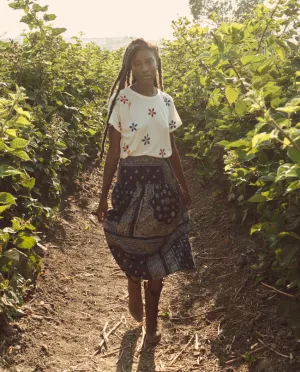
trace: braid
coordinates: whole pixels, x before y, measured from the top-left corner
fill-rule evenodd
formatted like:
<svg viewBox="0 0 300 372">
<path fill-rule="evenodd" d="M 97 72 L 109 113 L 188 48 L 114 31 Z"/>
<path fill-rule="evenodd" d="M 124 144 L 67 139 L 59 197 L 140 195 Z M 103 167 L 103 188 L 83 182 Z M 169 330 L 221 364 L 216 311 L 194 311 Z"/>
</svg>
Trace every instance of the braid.
<svg viewBox="0 0 300 372">
<path fill-rule="evenodd" d="M 158 56 L 158 72 L 159 80 L 160 88 L 163 92 L 164 90 L 163 78 L 162 71 L 162 64 L 160 56 Z"/>
<path fill-rule="evenodd" d="M 110 92 L 110 100 L 113 95 L 116 88 L 118 86 L 116 94 L 111 103 L 109 110 L 108 117 L 104 130 L 103 137 L 101 145 L 100 160 L 101 162 L 104 152 L 106 139 L 109 127 L 109 122 L 114 108 L 119 94 L 121 90 L 125 88 L 125 85 L 130 87 L 130 79 L 133 85 L 136 81 L 136 80 L 132 73 L 132 60 L 135 55 L 139 50 L 146 49 L 152 50 L 155 56 L 157 62 L 158 72 L 158 80 L 157 82 L 157 76 L 154 81 L 154 86 L 158 88 L 158 83 L 159 80 L 159 86 L 162 92 L 164 88 L 163 84 L 162 69 L 161 59 L 159 55 L 159 51 L 157 46 L 150 43 L 141 38 L 132 41 L 127 47 L 124 53 L 122 66 L 116 79 L 113 84 L 112 88 Z"/>
</svg>

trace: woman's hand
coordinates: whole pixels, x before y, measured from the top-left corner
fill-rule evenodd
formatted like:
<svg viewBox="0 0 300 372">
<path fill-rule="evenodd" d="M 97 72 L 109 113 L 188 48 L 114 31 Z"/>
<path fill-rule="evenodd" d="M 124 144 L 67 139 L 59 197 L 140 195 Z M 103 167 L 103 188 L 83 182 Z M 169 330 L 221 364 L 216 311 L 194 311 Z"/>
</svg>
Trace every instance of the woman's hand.
<svg viewBox="0 0 300 372">
<path fill-rule="evenodd" d="M 97 218 L 100 223 L 103 223 L 105 217 L 108 209 L 108 205 L 107 198 L 103 197 L 101 197 L 96 213 Z"/>
<path fill-rule="evenodd" d="M 187 209 L 189 209 L 191 205 L 191 198 L 189 192 L 190 191 L 186 188 L 181 188 L 183 195 L 185 203 Z"/>
</svg>

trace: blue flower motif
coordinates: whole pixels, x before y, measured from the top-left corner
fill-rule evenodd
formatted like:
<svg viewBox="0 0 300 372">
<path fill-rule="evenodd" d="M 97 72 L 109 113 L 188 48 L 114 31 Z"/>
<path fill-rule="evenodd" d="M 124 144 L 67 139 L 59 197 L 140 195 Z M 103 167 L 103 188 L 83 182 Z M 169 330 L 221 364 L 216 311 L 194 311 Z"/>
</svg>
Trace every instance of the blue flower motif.
<svg viewBox="0 0 300 372">
<path fill-rule="evenodd" d="M 138 130 L 136 129 L 138 124 L 132 123 L 132 125 L 130 125 L 130 128 L 132 131 L 133 132 Z"/>
<path fill-rule="evenodd" d="M 170 106 L 170 99 L 169 99 L 166 97 L 164 97 L 164 101 L 166 105 L 166 106 Z"/>
<path fill-rule="evenodd" d="M 149 144 L 150 144 L 150 138 L 148 133 L 145 137 L 144 135 L 144 139 L 141 140 L 144 142 L 144 145 Z"/>
<path fill-rule="evenodd" d="M 173 119 L 170 124 L 169 123 L 170 129 L 175 129 L 176 127 L 176 123 Z"/>
</svg>

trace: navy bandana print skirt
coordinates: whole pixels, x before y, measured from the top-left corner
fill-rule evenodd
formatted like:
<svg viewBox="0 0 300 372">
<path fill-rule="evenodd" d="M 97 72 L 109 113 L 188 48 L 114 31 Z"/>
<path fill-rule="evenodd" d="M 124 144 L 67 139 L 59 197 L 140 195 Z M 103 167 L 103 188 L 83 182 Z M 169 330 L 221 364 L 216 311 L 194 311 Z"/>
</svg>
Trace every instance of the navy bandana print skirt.
<svg viewBox="0 0 300 372">
<path fill-rule="evenodd" d="M 109 209 L 104 221 L 104 230 L 107 242 L 114 258 L 122 270 L 129 275 L 146 279 L 160 279 L 179 270 L 187 270 L 195 268 L 188 235 L 189 216 L 184 203 L 183 195 L 168 158 L 159 158 L 148 156 L 130 156 L 125 159 L 120 159 L 117 175 L 117 179 L 112 192 L 112 209 Z"/>
</svg>

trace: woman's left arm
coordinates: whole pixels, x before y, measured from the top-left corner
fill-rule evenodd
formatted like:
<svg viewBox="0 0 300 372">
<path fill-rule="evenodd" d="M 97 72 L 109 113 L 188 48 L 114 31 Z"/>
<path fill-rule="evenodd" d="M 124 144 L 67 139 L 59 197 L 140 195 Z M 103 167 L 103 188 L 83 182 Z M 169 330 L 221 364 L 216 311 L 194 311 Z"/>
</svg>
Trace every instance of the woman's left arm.
<svg viewBox="0 0 300 372">
<path fill-rule="evenodd" d="M 176 177 L 180 185 L 181 189 L 182 190 L 185 202 L 187 208 L 189 208 L 191 203 L 191 200 L 188 188 L 183 171 L 179 154 L 176 146 L 174 133 L 172 132 L 170 133 L 170 137 L 172 148 L 172 154 L 170 157 L 171 164 L 173 168 Z"/>
</svg>

